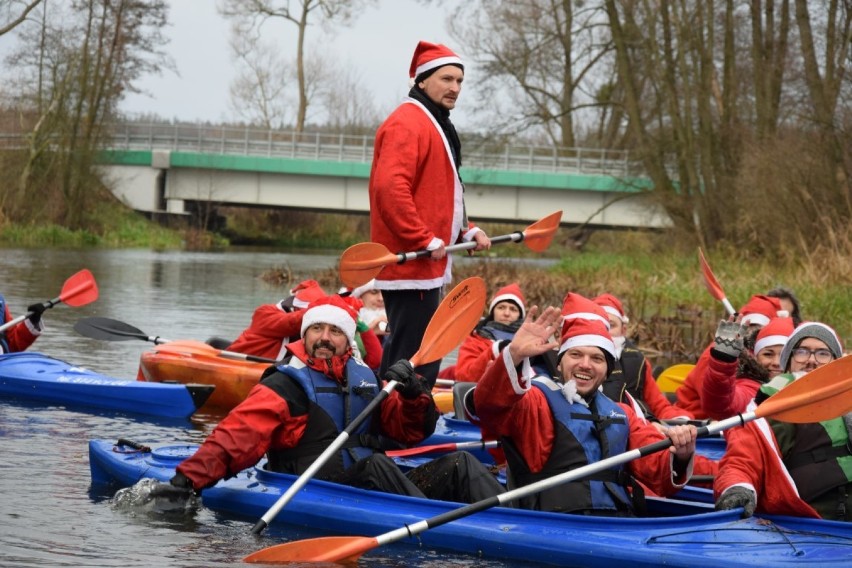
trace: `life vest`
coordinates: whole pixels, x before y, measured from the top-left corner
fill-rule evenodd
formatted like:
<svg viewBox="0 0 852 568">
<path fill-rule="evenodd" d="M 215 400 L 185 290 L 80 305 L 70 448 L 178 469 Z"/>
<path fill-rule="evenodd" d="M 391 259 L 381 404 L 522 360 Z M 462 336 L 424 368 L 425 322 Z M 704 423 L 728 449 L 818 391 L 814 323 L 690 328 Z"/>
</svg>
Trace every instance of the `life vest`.
<svg viewBox="0 0 852 568">
<path fill-rule="evenodd" d="M 10 353 L 10 348 L 8 342 L 6 338 L 5 331 L 0 332 L 0 353 Z M 3 321 L 1 323 L 5 323 L 6 305 L 5 299 L 1 293 L 0 295 L 0 317 Z"/>
<path fill-rule="evenodd" d="M 373 400 L 380 390 L 375 374 L 362 363 L 351 357 L 346 365 L 347 387 L 342 385 L 318 371 L 302 366 L 281 365 L 276 368 L 277 372 L 263 379 L 261 383 L 281 394 L 288 387 L 285 383 L 293 381 L 301 387 L 309 401 L 307 426 L 299 445 L 290 449 L 271 449 L 268 453 L 269 469 L 276 471 L 301 474 L 366 407 Z M 384 446 L 382 438 L 369 434 L 372 417 L 368 417 L 353 431 L 341 450 L 326 463 L 317 474 L 318 479 L 329 479 L 338 475 L 357 461 L 370 455 Z"/>
<path fill-rule="evenodd" d="M 540 472 L 532 473 L 511 439 L 503 440 L 510 476 L 510 486 L 523 486 L 600 460 L 626 451 L 629 435 L 628 420 L 622 408 L 602 394 L 596 392 L 588 408 L 577 402 L 569 403 L 562 394 L 561 386 L 547 377 L 536 377 L 531 383 L 545 395 L 555 423 L 555 438 L 550 456 Z M 633 507 L 625 487 L 631 482 L 631 477 L 623 467 L 616 467 L 574 482 L 566 483 L 519 500 L 520 507 L 545 511 L 607 514 L 628 513 Z"/>
<path fill-rule="evenodd" d="M 641 351 L 625 344 L 620 359 L 616 360 L 612 371 L 603 384 L 603 393 L 612 400 L 618 402 L 626 402 L 625 391 L 630 394 L 640 406 L 646 418 L 650 420 L 654 417 L 644 399 L 645 373 L 645 358 Z"/>
<path fill-rule="evenodd" d="M 794 481 L 801 498 L 809 503 L 828 492 L 852 482 L 852 451 L 846 426 L 842 417 L 818 423 L 795 424 L 795 434 L 793 446 L 783 459 L 785 465 Z M 774 428 L 779 425 L 778 421 L 768 420 Z"/>
</svg>

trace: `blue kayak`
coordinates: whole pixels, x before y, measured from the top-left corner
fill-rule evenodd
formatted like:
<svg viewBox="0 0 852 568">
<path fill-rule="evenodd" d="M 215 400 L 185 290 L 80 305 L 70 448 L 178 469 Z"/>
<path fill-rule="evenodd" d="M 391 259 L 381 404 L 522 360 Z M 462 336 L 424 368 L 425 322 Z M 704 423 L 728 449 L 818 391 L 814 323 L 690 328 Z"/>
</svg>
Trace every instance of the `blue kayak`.
<svg viewBox="0 0 852 568">
<path fill-rule="evenodd" d="M 31 352 L 0 354 L 0 396 L 17 397 L 75 408 L 91 408 L 169 418 L 186 418 L 202 405 L 214 388 L 208 385 L 193 385 L 154 383 L 119 379 L 103 375 L 39 353 Z"/>
<path fill-rule="evenodd" d="M 630 562 L 631 567 L 681 566 L 685 567 L 770 566 L 848 566 L 852 553 L 852 524 L 785 517 L 739 519 L 739 510 L 712 513 L 712 505 L 673 500 L 648 498 L 649 511 L 655 516 L 644 518 L 603 518 L 494 507 L 423 532 L 415 538 L 404 539 L 403 543 L 493 558 L 567 566 L 611 566 L 616 562 Z M 457 503 L 413 498 L 368 491 L 321 481 L 310 481 L 272 521 L 339 535 L 375 536 L 460 507 Z M 198 448 L 193 445 L 168 445 L 140 450 L 101 439 L 88 442 L 92 483 L 128 487 L 144 477 L 166 481 L 172 477 L 175 467 Z M 202 502 L 206 507 L 256 522 L 296 480 L 295 476 L 265 471 L 261 464 L 203 491 Z M 258 549 L 277 543 L 259 541 Z"/>
</svg>

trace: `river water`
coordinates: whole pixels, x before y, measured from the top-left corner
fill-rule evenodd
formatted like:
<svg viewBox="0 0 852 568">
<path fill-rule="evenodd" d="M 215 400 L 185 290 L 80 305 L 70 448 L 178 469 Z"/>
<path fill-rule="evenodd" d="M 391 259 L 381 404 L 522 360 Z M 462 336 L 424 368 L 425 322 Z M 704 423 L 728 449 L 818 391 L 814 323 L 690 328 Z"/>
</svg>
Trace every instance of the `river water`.
<svg viewBox="0 0 852 568">
<path fill-rule="evenodd" d="M 90 484 L 87 441 L 96 438 L 115 439 L 122 437 L 146 443 L 201 442 L 220 417 L 213 415 L 193 416 L 190 420 L 166 421 L 0 398 L 0 565 L 7 567 L 59 566 L 139 566 L 212 567 L 240 565 L 245 554 L 283 541 L 310 536 L 273 525 L 259 538 L 249 533 L 256 520 L 225 516 L 202 507 L 187 515 L 121 510 L 109 502 L 114 492 Z M 0 254 L 0 289 L 15 317 L 32 303 L 58 297 L 66 278 L 86 267 L 93 273 L 100 291 L 98 301 L 75 309 L 62 303 L 45 313 L 46 330 L 31 349 L 117 378 L 135 379 L 140 354 L 153 345 L 144 341 L 106 342 L 80 337 L 72 326 L 81 317 L 100 316 L 121 320 L 149 334 L 174 339 L 205 339 L 213 335 L 234 339 L 248 324 L 255 306 L 282 298 L 287 292 L 260 279 L 262 273 L 272 268 L 284 268 L 303 278 L 337 263 L 334 256 L 243 251 L 220 253 L 132 250 L 1 249 Z M 482 566 L 498 568 L 509 564 L 400 545 L 378 549 L 361 561 L 361 566 Z"/>
</svg>

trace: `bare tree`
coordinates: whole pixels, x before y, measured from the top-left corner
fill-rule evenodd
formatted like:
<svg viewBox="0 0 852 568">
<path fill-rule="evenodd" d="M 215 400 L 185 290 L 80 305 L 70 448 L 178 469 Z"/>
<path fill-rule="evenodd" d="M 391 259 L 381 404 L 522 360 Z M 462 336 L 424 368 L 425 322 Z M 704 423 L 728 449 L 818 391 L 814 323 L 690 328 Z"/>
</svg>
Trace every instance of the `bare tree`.
<svg viewBox="0 0 852 568">
<path fill-rule="evenodd" d="M 251 124 L 260 125 L 269 129 L 282 127 L 287 120 L 287 110 L 289 106 L 287 98 L 289 78 L 293 75 L 292 71 L 271 42 L 265 42 L 247 30 L 242 30 L 235 26 L 230 40 L 231 48 L 241 65 L 239 73 L 230 86 L 230 105 L 237 115 Z"/>
<path fill-rule="evenodd" d="M 554 145 L 566 147 L 576 146 L 578 117 L 584 117 L 593 123 L 599 114 L 600 91 L 608 82 L 607 69 L 602 63 L 611 48 L 605 15 L 599 2 L 576 2 L 569 0 L 525 0 L 510 2 L 495 0 L 478 0 L 457 5 L 448 21 L 452 36 L 476 62 L 483 77 L 477 79 L 479 90 L 497 94 L 488 98 L 497 104 L 505 96 L 506 103 L 489 117 L 504 117 L 499 126 L 509 132 L 542 133 Z"/>
<path fill-rule="evenodd" d="M 304 130 L 309 102 L 308 91 L 308 79 L 305 66 L 307 28 L 312 23 L 319 23 L 328 26 L 336 24 L 348 24 L 365 6 L 374 2 L 373 0 L 220 0 L 219 11 L 226 17 L 235 19 L 240 22 L 238 30 L 254 29 L 258 31 L 269 20 L 280 19 L 297 27 L 296 52 L 296 69 L 298 88 L 298 103 L 295 128 L 299 133 Z"/>
<path fill-rule="evenodd" d="M 26 194 L 33 206 L 53 207 L 51 218 L 72 228 L 79 228 L 97 194 L 96 157 L 106 135 L 105 124 L 111 119 L 122 96 L 141 75 L 158 69 L 163 57 L 161 29 L 166 22 L 168 12 L 165 0 L 76 0 L 67 5 L 51 6 L 33 26 L 21 25 L 20 47 L 14 55 L 16 75 L 10 82 L 16 90 L 16 100 L 24 131 L 28 132 L 29 150 L 19 183 L 20 196 Z"/>
<path fill-rule="evenodd" d="M 0 0 L 0 36 L 9 32 L 26 20 L 28 16 L 43 0 L 33 0 L 29 1 L 19 0 Z"/>
<path fill-rule="evenodd" d="M 846 78 L 846 103 L 852 94 L 849 89 L 846 62 L 846 54 L 852 39 L 852 2 L 835 0 L 828 1 L 827 10 L 821 18 L 823 34 L 814 33 L 809 3 L 805 0 L 796 0 L 796 21 L 800 37 L 801 55 L 804 63 L 805 81 L 810 97 L 813 122 L 822 136 L 827 154 L 828 169 L 836 180 L 835 186 L 845 198 L 846 220 L 852 215 L 852 181 L 850 177 L 850 165 L 844 156 L 852 151 L 849 135 L 838 128 L 837 109 Z M 819 51 L 823 54 L 820 60 Z"/>
<path fill-rule="evenodd" d="M 362 83 L 363 75 L 354 67 L 326 57 L 320 56 L 309 61 L 308 68 L 313 71 L 314 94 L 312 98 L 316 103 L 317 113 L 326 127 L 334 131 L 349 134 L 373 134 L 382 120 L 382 115 L 371 98 L 359 95 L 367 92 L 367 88 Z"/>
</svg>

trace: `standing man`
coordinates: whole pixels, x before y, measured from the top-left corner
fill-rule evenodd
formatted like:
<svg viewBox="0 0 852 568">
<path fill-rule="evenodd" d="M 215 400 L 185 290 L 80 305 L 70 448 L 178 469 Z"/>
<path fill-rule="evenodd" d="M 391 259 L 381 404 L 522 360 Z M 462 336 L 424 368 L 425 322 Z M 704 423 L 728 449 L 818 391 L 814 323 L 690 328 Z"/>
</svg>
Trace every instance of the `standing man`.
<svg viewBox="0 0 852 568">
<path fill-rule="evenodd" d="M 416 352 L 429 321 L 440 303 L 442 288 L 451 281 L 451 258 L 447 256 L 446 246 L 459 241 L 476 241 L 475 250 L 490 249 L 490 240 L 484 232 L 468 223 L 463 198 L 464 189 L 459 173 L 461 162 L 460 140 L 448 116 L 459 95 L 464 77 L 462 60 L 446 46 L 420 41 L 414 53 L 409 74 L 413 84 L 408 96 L 380 127 L 376 136 L 369 187 L 371 227 L 371 239 L 396 252 L 407 252 L 425 249 L 431 251 L 431 260 L 421 260 L 385 267 L 376 281 L 376 288 L 382 291 L 391 334 L 386 342 L 379 375 L 383 376 L 390 365 L 401 359 L 408 359 Z M 417 369 L 433 387 L 440 365 L 439 360 Z"/>
</svg>

